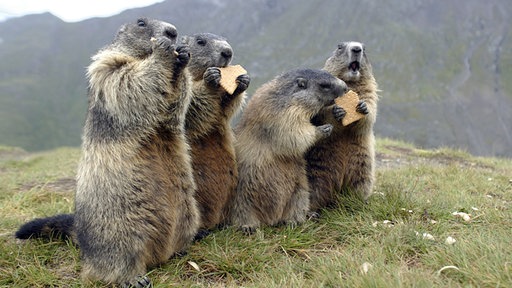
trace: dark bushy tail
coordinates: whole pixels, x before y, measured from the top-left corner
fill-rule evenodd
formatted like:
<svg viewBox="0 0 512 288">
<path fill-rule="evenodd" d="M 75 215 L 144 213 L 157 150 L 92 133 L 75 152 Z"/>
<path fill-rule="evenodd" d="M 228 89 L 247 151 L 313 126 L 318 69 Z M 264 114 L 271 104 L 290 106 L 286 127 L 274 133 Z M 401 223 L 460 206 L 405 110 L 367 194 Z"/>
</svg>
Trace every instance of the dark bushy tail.
<svg viewBox="0 0 512 288">
<path fill-rule="evenodd" d="M 50 239 L 64 239 L 68 238 L 75 239 L 75 231 L 73 230 L 74 214 L 61 214 L 45 218 L 38 218 L 31 221 L 21 226 L 15 234 L 16 238 L 21 239 L 37 238 Z"/>
</svg>

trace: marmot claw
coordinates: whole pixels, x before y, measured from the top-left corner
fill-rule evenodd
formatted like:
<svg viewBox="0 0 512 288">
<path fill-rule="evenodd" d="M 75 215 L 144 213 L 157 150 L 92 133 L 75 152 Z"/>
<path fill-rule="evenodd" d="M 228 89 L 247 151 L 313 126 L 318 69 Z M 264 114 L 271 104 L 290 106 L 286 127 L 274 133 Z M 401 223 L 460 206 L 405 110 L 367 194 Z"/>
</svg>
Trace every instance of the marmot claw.
<svg viewBox="0 0 512 288">
<path fill-rule="evenodd" d="M 319 131 L 323 134 L 325 135 L 323 136 L 328 136 L 332 133 L 333 127 L 333 125 L 331 124 L 324 124 L 326 125 L 318 126 Z"/>
<path fill-rule="evenodd" d="M 215 67 L 211 67 L 207 68 L 203 76 L 203 78 L 206 84 L 211 87 L 214 88 L 218 88 L 220 84 L 221 74 L 219 68 Z"/>
<path fill-rule="evenodd" d="M 186 46 L 180 46 L 176 47 L 175 52 L 177 53 L 176 60 L 178 65 L 183 66 L 187 65 L 190 59 L 190 55 L 189 48 Z"/>
<path fill-rule="evenodd" d="M 362 114 L 366 114 L 365 115 L 369 113 L 369 110 L 367 105 L 366 102 L 365 102 L 361 100 L 356 107 L 356 111 Z"/>
<path fill-rule="evenodd" d="M 240 231 L 242 231 L 246 236 L 251 235 L 255 233 L 256 232 L 256 228 L 255 228 L 251 226 L 243 225 L 244 226 L 240 227 Z"/>
<path fill-rule="evenodd" d="M 341 121 L 344 117 L 346 115 L 346 111 L 341 107 L 337 105 L 334 105 L 333 108 L 332 112 L 334 117 L 337 121 Z"/>
<path fill-rule="evenodd" d="M 236 79 L 237 86 L 235 94 L 236 93 L 241 93 L 245 91 L 248 87 L 250 83 L 250 77 L 248 74 L 245 74 L 238 76 Z"/>
<path fill-rule="evenodd" d="M 147 276 L 144 276 L 140 277 L 139 275 L 135 281 L 131 283 L 129 282 L 124 283 L 122 286 L 124 288 L 148 288 L 153 287 L 150 280 Z"/>
</svg>

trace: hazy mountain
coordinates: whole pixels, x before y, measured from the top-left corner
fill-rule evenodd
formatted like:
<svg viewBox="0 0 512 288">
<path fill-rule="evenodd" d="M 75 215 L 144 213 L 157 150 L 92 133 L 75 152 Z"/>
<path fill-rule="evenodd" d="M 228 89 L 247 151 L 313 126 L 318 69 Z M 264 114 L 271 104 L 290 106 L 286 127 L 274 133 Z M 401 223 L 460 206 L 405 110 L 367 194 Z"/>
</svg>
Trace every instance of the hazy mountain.
<svg viewBox="0 0 512 288">
<path fill-rule="evenodd" d="M 33 151 L 66 145 L 79 145 L 82 126 L 86 110 L 86 90 L 85 69 L 96 50 L 110 42 L 115 32 L 122 23 L 144 16 L 165 20 L 175 25 L 181 35 L 199 32 L 210 32 L 226 36 L 235 50 L 234 63 L 242 64 L 249 72 L 252 78 L 250 94 L 260 85 L 282 71 L 301 66 L 320 68 L 340 41 L 354 40 L 364 42 L 374 67 L 374 73 L 382 91 L 376 130 L 378 136 L 406 139 L 425 147 L 447 146 L 460 147 L 478 155 L 512 156 L 512 56 L 510 28 L 512 21 L 512 0 L 451 0 L 447 1 L 409 0 L 400 1 L 298 0 L 169 0 L 148 7 L 129 10 L 110 18 L 95 18 L 75 23 L 66 23 L 50 14 L 33 15 L 11 19 L 0 24 L 0 144 L 22 147 Z"/>
</svg>

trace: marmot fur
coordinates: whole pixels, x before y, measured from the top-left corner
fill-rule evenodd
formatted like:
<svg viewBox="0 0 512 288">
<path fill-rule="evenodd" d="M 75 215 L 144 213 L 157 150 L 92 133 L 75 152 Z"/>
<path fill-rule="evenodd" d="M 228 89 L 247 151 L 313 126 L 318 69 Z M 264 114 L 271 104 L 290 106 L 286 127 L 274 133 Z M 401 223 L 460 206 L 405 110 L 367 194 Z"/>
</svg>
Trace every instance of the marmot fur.
<svg viewBox="0 0 512 288">
<path fill-rule="evenodd" d="M 310 122 L 312 117 L 324 107 L 333 103 L 334 99 L 346 91 L 346 84 L 325 71 L 309 69 L 298 69 L 281 74 L 258 89 L 249 102 L 235 130 L 236 139 L 235 146 L 238 161 L 239 179 L 235 197 L 232 204 L 230 220 L 232 224 L 249 233 L 262 224 L 273 225 L 282 223 L 295 224 L 305 221 L 309 206 L 309 187 L 306 174 L 305 152 L 317 141 L 328 136 L 333 128 L 331 124 L 315 126 Z"/>
<path fill-rule="evenodd" d="M 190 73 L 192 80 L 192 98 L 186 118 L 185 130 L 190 143 L 194 178 L 197 186 L 196 197 L 201 215 L 201 227 L 209 229 L 225 222 L 227 203 L 232 198 L 236 187 L 238 174 L 235 153 L 233 145 L 233 133 L 230 124 L 231 119 L 241 107 L 245 98 L 245 92 L 251 80 L 247 74 L 238 76 L 236 80 L 238 86 L 232 96 L 220 87 L 219 82 L 221 78 L 219 67 L 225 67 L 230 64 L 233 54 L 230 44 L 222 37 L 209 33 L 202 33 L 184 37 L 183 43 L 189 47 L 191 56 L 187 69 Z"/>
<path fill-rule="evenodd" d="M 189 53 L 186 47 L 175 47 L 177 32 L 173 25 L 161 21 L 142 18 L 122 26 L 111 44 L 99 51 L 88 68 L 89 90 L 89 107 L 83 134 L 82 155 L 78 166 L 74 221 L 73 215 L 55 216 L 47 219 L 73 223 L 72 231 L 56 231 L 57 233 L 74 235 L 80 248 L 82 263 L 82 274 L 84 278 L 137 287 L 150 286 L 149 278 L 143 277 L 149 267 L 162 263 L 178 252 L 182 252 L 192 240 L 199 227 L 199 214 L 194 194 L 195 188 L 189 151 L 184 130 L 185 115 L 190 101 L 189 81 L 185 68 L 189 60 Z M 32 231 L 22 231 L 29 223 L 19 230 L 16 236 L 41 235 L 46 224 L 42 223 Z"/>
<path fill-rule="evenodd" d="M 366 200 L 372 192 L 374 180 L 375 153 L 374 148 L 375 143 L 373 129 L 377 112 L 378 90 L 371 66 L 366 54 L 364 44 L 357 42 L 342 42 L 327 60 L 323 69 L 347 83 L 348 88 L 356 92 L 361 100 L 357 107 L 358 111 L 367 116 L 345 127 L 340 122 L 345 113 L 343 109 L 336 105 L 325 108 L 314 118 L 313 122 L 333 124 L 334 128 L 331 136 L 316 143 L 308 152 L 306 158 L 308 164 L 307 168 L 309 181 L 311 186 L 311 207 L 312 211 L 335 205 L 336 195 L 344 189 L 348 189 L 357 193 Z"/>
</svg>

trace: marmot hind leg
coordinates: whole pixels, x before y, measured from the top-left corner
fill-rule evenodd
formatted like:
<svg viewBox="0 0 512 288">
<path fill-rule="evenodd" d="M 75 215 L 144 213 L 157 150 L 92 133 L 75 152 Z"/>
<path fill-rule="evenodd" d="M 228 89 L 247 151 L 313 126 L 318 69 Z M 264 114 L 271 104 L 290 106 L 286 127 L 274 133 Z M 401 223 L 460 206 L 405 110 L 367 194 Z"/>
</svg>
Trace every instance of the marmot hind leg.
<svg viewBox="0 0 512 288">
<path fill-rule="evenodd" d="M 307 189 L 299 188 L 295 196 L 293 195 L 284 210 L 286 214 L 283 217 L 284 222 L 289 225 L 294 226 L 301 223 L 305 222 L 310 206 L 309 192 Z"/>
<path fill-rule="evenodd" d="M 374 163 L 372 151 L 369 147 L 365 147 L 365 149 L 359 148 L 362 146 L 359 146 L 358 150 L 353 156 L 348 159 L 348 163 L 350 163 L 350 167 L 348 167 L 347 172 L 348 175 L 345 178 L 345 182 L 343 186 L 348 188 L 356 193 L 361 199 L 366 201 L 371 194 L 373 189 L 374 177 Z"/>
</svg>

